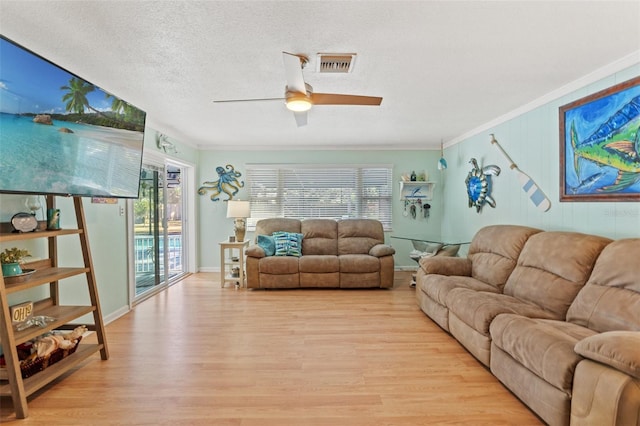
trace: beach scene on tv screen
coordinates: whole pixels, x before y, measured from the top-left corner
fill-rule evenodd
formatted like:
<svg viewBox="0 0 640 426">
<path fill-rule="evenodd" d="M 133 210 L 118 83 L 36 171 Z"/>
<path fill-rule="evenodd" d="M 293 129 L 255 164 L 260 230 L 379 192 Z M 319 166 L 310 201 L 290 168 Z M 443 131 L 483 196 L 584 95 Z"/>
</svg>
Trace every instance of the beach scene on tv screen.
<svg viewBox="0 0 640 426">
<path fill-rule="evenodd" d="M 4 39 L 0 39 L 0 151 L 0 192 L 21 192 L 120 197 L 137 197 L 142 153 L 145 113 L 117 97 L 14 44 Z"/>
</svg>

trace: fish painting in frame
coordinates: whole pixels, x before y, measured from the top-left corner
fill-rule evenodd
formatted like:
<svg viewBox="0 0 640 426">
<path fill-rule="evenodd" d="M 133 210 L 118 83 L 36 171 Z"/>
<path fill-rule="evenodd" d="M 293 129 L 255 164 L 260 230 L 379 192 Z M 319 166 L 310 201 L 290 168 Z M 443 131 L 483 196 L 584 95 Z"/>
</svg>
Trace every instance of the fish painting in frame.
<svg viewBox="0 0 640 426">
<path fill-rule="evenodd" d="M 560 201 L 640 201 L 640 77 L 636 77 L 560 107 L 559 111 L 560 151 Z"/>
</svg>

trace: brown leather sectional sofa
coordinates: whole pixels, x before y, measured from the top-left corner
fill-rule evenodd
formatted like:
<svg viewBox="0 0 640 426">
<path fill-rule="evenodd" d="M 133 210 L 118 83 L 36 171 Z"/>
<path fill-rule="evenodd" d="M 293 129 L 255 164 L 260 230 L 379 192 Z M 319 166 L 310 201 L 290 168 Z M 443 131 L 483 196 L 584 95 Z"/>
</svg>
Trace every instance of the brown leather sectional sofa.
<svg viewBox="0 0 640 426">
<path fill-rule="evenodd" d="M 482 228 L 473 239 L 466 258 L 430 257 L 421 259 L 417 277 L 416 295 L 420 309 L 455 338 L 546 423 L 553 425 L 640 425 L 640 239 L 613 240 L 597 236 L 571 232 L 547 232 L 522 226 L 499 225 Z"/>
</svg>

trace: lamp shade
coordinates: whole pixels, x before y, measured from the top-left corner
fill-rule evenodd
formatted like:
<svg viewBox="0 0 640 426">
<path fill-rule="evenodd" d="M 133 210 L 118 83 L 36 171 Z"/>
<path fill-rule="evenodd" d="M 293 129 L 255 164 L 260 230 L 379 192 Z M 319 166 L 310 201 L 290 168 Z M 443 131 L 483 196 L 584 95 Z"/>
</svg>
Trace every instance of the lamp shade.
<svg viewBox="0 0 640 426">
<path fill-rule="evenodd" d="M 227 206 L 227 218 L 245 218 L 250 217 L 250 201 L 239 201 L 229 200 Z"/>
</svg>

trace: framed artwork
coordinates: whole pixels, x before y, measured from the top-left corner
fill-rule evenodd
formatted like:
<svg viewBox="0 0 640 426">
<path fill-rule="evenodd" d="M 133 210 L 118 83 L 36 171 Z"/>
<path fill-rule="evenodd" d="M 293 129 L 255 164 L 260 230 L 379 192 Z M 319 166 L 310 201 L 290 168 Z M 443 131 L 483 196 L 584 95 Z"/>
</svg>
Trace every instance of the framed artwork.
<svg viewBox="0 0 640 426">
<path fill-rule="evenodd" d="M 560 155 L 560 201 L 640 201 L 640 76 L 632 79 L 560 107 L 559 111 Z"/>
</svg>

